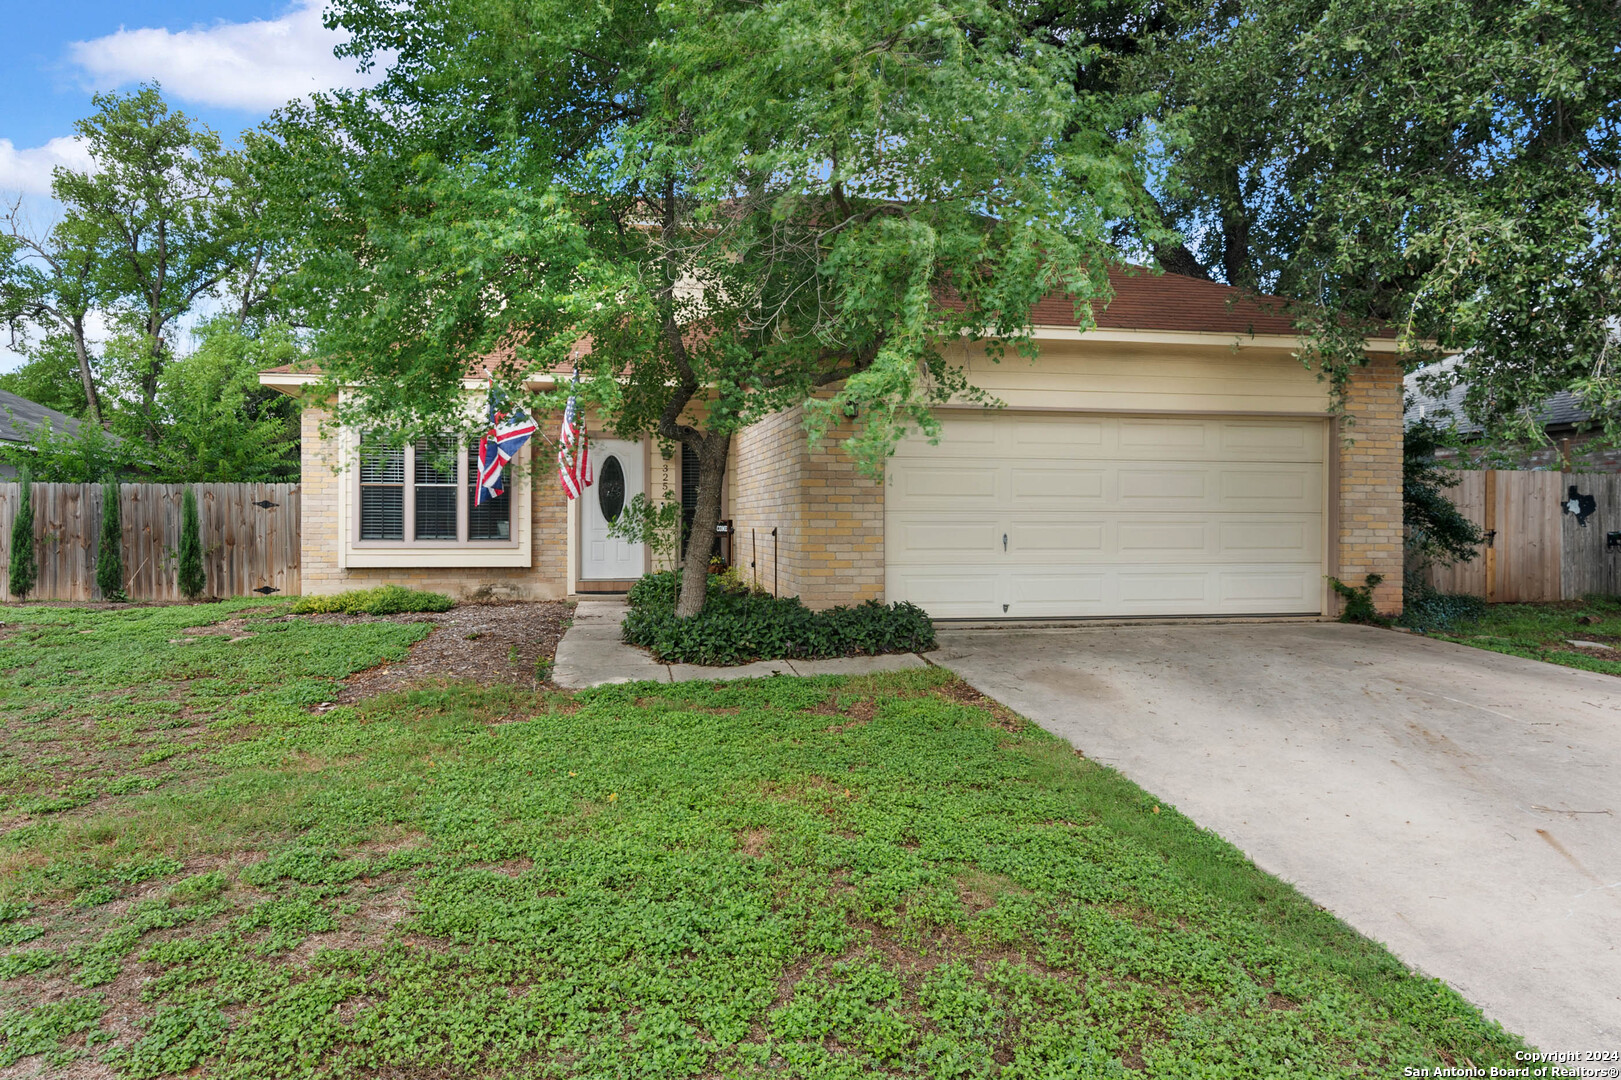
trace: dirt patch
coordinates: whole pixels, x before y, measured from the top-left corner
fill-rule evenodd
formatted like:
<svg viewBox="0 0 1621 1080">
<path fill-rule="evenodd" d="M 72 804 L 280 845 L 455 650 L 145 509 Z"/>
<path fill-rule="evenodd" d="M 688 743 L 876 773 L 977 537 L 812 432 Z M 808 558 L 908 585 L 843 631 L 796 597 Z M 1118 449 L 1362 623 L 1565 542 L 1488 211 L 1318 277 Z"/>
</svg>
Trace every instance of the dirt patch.
<svg viewBox="0 0 1621 1080">
<path fill-rule="evenodd" d="M 768 829 L 760 828 L 755 828 L 738 834 L 738 850 L 740 854 L 753 858 L 761 857 L 765 851 L 771 835 Z"/>
<path fill-rule="evenodd" d="M 1023 720 L 1005 706 L 984 695 L 962 680 L 954 679 L 937 688 L 936 694 L 945 699 L 980 708 L 990 713 L 993 725 L 1010 732 L 1020 732 L 1024 726 Z"/>
<path fill-rule="evenodd" d="M 412 647 L 406 660 L 373 668 L 349 677 L 336 700 L 346 704 L 430 679 L 463 678 L 487 685 L 501 683 L 534 689 L 548 681 L 551 663 L 572 607 L 567 602 L 462 603 L 448 612 L 391 616 L 391 621 L 433 624 L 433 632 Z M 309 616 L 313 619 L 355 620 L 354 616 Z"/>
</svg>

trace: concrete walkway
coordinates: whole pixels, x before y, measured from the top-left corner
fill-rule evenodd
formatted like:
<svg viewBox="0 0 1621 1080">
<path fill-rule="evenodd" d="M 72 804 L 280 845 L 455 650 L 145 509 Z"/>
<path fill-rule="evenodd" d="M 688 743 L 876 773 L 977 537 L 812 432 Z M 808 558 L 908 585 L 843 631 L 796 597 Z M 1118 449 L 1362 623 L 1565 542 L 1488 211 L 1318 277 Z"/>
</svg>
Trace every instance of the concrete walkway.
<svg viewBox="0 0 1621 1080">
<path fill-rule="evenodd" d="M 1383 630 L 1334 624 L 944 631 L 932 660 L 1168 801 L 1419 970 L 1443 978 L 1492 1017 L 1545 1050 L 1621 1051 L 1621 680 Z"/>
<path fill-rule="evenodd" d="M 622 600 L 595 600 L 578 602 L 573 622 L 557 645 L 551 681 L 566 689 L 581 689 L 601 685 L 641 681 L 674 682 L 705 680 L 714 681 L 777 675 L 796 676 L 861 674 L 926 667 L 924 660 L 912 653 L 812 661 L 800 660 L 777 660 L 725 667 L 659 663 L 645 651 L 620 641 L 620 626 L 627 608 Z"/>
</svg>

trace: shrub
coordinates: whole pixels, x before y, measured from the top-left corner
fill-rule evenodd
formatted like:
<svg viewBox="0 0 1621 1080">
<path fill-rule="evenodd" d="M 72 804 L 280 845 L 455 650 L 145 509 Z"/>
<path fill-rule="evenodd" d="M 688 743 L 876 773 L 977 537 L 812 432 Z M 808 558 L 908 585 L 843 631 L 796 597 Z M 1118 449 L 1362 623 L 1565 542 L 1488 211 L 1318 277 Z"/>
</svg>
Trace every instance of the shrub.
<svg viewBox="0 0 1621 1080">
<path fill-rule="evenodd" d="M 1403 614 L 1397 621 L 1400 625 L 1424 631 L 1450 631 L 1458 629 L 1464 624 L 1483 617 L 1488 609 L 1484 598 L 1465 594 L 1446 594 L 1429 587 L 1405 598 Z"/>
<path fill-rule="evenodd" d="M 1383 580 L 1383 576 L 1378 574 L 1367 574 L 1364 585 L 1350 586 L 1336 578 L 1330 577 L 1329 582 L 1335 593 L 1345 601 L 1345 607 L 1339 617 L 1340 622 L 1388 626 L 1391 620 L 1377 612 L 1372 597 L 1373 591 Z"/>
<path fill-rule="evenodd" d="M 448 611 L 455 603 L 447 596 L 437 593 L 412 589 L 390 584 L 367 590 L 356 590 L 330 595 L 302 596 L 295 599 L 292 610 L 294 614 L 320 614 L 329 613 L 383 615 Z"/>
<path fill-rule="evenodd" d="M 9 573 L 9 586 L 12 599 L 23 600 L 34 588 L 38 575 L 34 538 L 34 519 L 32 507 L 32 472 L 24 467 L 18 474 L 19 501 L 12 528 Z"/>
<path fill-rule="evenodd" d="M 206 586 L 206 575 L 204 567 L 199 517 L 195 493 L 191 486 L 184 488 L 182 503 L 182 515 L 178 556 L 178 588 L 187 599 L 196 600 L 201 596 Z"/>
<path fill-rule="evenodd" d="M 105 601 L 121 601 L 127 599 L 124 589 L 124 577 L 121 546 L 122 535 L 120 495 L 120 484 L 115 480 L 103 483 L 102 512 L 95 571 L 96 584 Z"/>
<path fill-rule="evenodd" d="M 733 665 L 757 660 L 796 658 L 811 659 L 925 650 L 935 647 L 935 629 L 925 611 L 907 602 L 885 605 L 873 600 L 857 606 L 811 611 L 796 597 L 777 598 L 740 587 L 724 575 L 713 575 L 704 610 L 689 619 L 677 619 L 674 614 L 679 575 L 668 572 L 643 576 L 629 593 L 630 611 L 621 630 L 625 642 L 649 648 L 660 661 L 714 665 Z"/>
</svg>

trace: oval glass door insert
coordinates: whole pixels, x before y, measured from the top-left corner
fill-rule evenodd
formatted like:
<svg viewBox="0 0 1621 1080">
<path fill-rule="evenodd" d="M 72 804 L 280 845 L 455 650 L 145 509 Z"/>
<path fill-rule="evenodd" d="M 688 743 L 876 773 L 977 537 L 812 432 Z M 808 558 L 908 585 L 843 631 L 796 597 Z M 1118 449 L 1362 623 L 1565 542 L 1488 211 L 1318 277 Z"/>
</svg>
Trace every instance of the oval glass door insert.
<svg viewBox="0 0 1621 1080">
<path fill-rule="evenodd" d="M 611 523 L 617 519 L 624 507 L 625 501 L 625 475 L 622 465 L 616 456 L 610 455 L 603 463 L 597 481 L 599 505 L 605 520 Z"/>
</svg>

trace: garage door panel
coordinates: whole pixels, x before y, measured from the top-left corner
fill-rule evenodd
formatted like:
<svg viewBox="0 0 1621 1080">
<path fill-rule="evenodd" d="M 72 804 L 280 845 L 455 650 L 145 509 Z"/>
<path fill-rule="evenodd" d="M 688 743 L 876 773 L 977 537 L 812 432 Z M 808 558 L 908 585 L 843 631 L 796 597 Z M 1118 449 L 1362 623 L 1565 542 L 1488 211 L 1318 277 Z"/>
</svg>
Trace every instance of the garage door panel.
<svg viewBox="0 0 1621 1080">
<path fill-rule="evenodd" d="M 929 573 L 918 571 L 891 572 L 886 575 L 886 586 L 892 599 L 905 599 L 922 607 L 937 618 L 970 618 L 1001 614 L 1004 572 Z"/>
<path fill-rule="evenodd" d="M 1118 504 L 1125 506 L 1149 503 L 1172 504 L 1181 507 L 1191 504 L 1202 505 L 1211 493 L 1213 479 L 1206 468 L 1190 464 L 1180 467 L 1145 468 L 1125 466 L 1118 467 L 1116 473 L 1119 479 Z"/>
<path fill-rule="evenodd" d="M 1082 468 L 1060 462 L 1010 466 L 1010 489 L 1014 504 L 1056 504 L 1080 506 L 1101 505 L 1106 497 L 1106 471 L 1101 468 Z"/>
<path fill-rule="evenodd" d="M 1010 606 L 1031 614 L 1060 613 L 1074 613 L 1078 611 L 1101 611 L 1106 607 L 1107 575 L 1097 570 L 1096 571 L 1015 572 L 1010 575 L 1008 591 Z"/>
<path fill-rule="evenodd" d="M 886 488 L 886 582 L 890 600 L 912 600 L 940 618 L 1077 617 L 1128 615 L 1315 614 L 1322 604 L 1326 437 L 1321 421 L 1004 414 L 948 423 L 947 441 L 958 431 L 973 435 L 948 457 L 917 439 L 906 442 L 892 461 Z"/>
<path fill-rule="evenodd" d="M 922 562 L 929 562 L 931 553 L 946 553 L 954 558 L 964 552 L 978 552 L 987 553 L 1000 548 L 1000 530 L 996 522 L 977 522 L 948 518 L 928 518 L 908 521 L 900 526 L 900 538 L 906 549 L 917 554 Z"/>
<path fill-rule="evenodd" d="M 956 504 L 969 500 L 982 500 L 989 504 L 998 502 L 1000 470 L 995 468 L 969 468 L 931 463 L 906 469 L 898 486 L 899 497 L 905 500 L 927 501 L 948 498 Z"/>
<path fill-rule="evenodd" d="M 1203 554 L 1209 552 L 1213 544 L 1212 522 L 1202 520 L 1162 520 L 1122 520 L 1117 527 L 1117 542 L 1114 554 L 1122 561 L 1159 560 L 1172 553 Z"/>
<path fill-rule="evenodd" d="M 1095 456 L 1105 445 L 1106 426 L 1103 421 L 1094 419 L 1069 419 L 1057 421 L 1026 420 L 1014 420 L 1012 426 L 1012 442 L 1019 453 L 1039 455 L 1048 449 L 1059 449 L 1068 454 L 1079 454 L 1085 456 Z"/>
<path fill-rule="evenodd" d="M 1159 458 L 1181 452 L 1177 456 L 1201 456 L 1211 448 L 1214 434 L 1208 421 L 1198 420 L 1181 421 L 1138 419 L 1124 419 L 1118 422 L 1118 435 L 1116 445 L 1124 456 L 1141 456 L 1146 453 Z"/>
<path fill-rule="evenodd" d="M 1320 555 L 1322 542 L 1320 518 L 1290 518 L 1260 519 L 1237 517 L 1216 522 L 1216 554 L 1227 561 L 1310 561 L 1315 565 Z"/>
<path fill-rule="evenodd" d="M 1229 466 L 1221 468 L 1218 487 L 1220 508 L 1224 510 L 1258 510 L 1319 512 L 1323 491 L 1322 466 L 1303 464 L 1269 465 L 1257 464 L 1248 466 Z"/>
<path fill-rule="evenodd" d="M 1226 460 L 1284 460 L 1299 462 L 1321 462 L 1323 458 L 1322 426 L 1320 422 L 1268 422 L 1224 422 L 1219 427 L 1218 452 Z"/>
<path fill-rule="evenodd" d="M 1212 573 L 1201 570 L 1181 571 L 1165 568 L 1122 570 L 1115 574 L 1118 600 L 1124 605 L 1134 605 L 1127 610 L 1138 610 L 1143 604 L 1165 604 L 1202 606 L 1210 601 L 1213 591 Z M 1184 613 L 1178 609 L 1170 613 Z"/>
<path fill-rule="evenodd" d="M 1016 559 L 1032 555 L 1045 559 L 1081 553 L 1104 553 L 1106 526 L 1102 521 L 1084 522 L 1025 521 L 1016 520 L 1009 525 L 1009 555 Z"/>
<path fill-rule="evenodd" d="M 995 418 L 944 418 L 942 422 L 941 434 L 938 443 L 931 446 L 920 434 L 906 440 L 897 448 L 897 456 L 926 461 L 948 459 L 967 459 L 982 458 L 988 449 L 996 444 L 1000 436 Z"/>
<path fill-rule="evenodd" d="M 1267 612 L 1292 609 L 1289 605 L 1315 603 L 1321 591 L 1320 567 L 1316 564 L 1302 564 L 1292 567 L 1278 567 L 1266 570 L 1225 570 L 1219 574 L 1219 598 L 1232 609 Z"/>
</svg>

